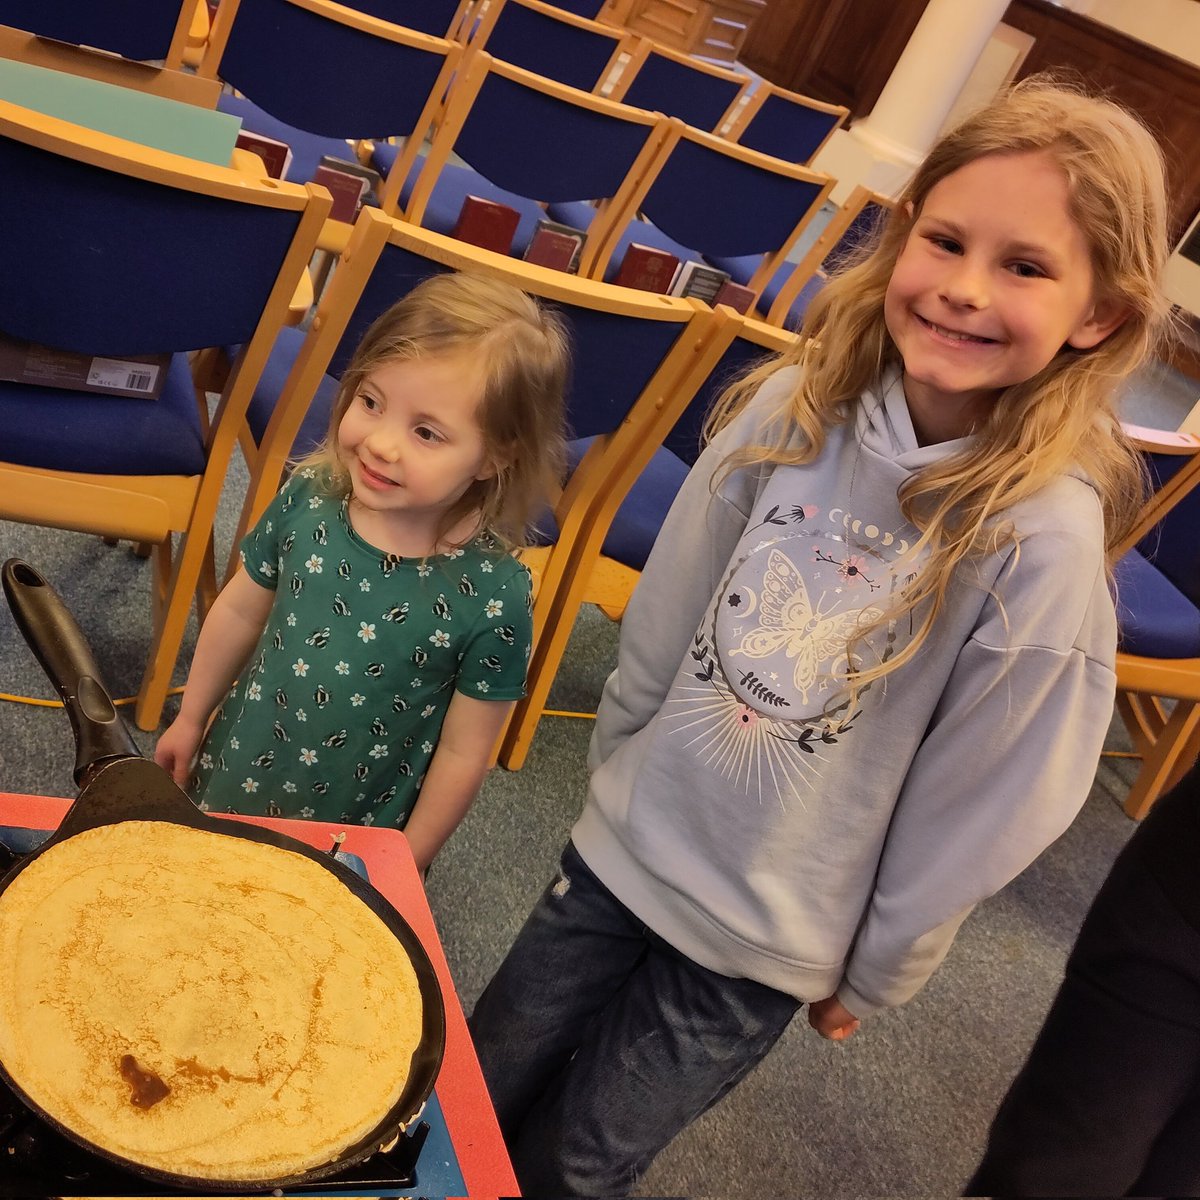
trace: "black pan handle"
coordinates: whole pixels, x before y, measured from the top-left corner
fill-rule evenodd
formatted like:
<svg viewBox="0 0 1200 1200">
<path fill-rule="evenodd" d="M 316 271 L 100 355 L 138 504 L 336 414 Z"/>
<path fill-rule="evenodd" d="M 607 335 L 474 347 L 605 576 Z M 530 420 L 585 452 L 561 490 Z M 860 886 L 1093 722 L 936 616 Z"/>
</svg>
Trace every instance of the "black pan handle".
<svg viewBox="0 0 1200 1200">
<path fill-rule="evenodd" d="M 77 752 L 74 777 L 78 784 L 99 763 L 118 758 L 141 757 L 139 749 L 116 710 L 85 637 L 57 592 L 35 568 L 17 557 L 5 561 L 0 576 L 11 611 L 24 638 L 60 694 L 74 730 Z"/>
</svg>

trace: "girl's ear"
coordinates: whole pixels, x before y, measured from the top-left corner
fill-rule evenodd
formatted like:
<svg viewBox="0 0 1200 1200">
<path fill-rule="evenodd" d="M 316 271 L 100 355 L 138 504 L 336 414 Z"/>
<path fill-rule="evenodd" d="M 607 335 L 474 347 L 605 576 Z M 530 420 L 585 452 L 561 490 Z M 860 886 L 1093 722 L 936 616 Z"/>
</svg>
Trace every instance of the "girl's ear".
<svg viewBox="0 0 1200 1200">
<path fill-rule="evenodd" d="M 1121 326 L 1130 317 L 1130 310 L 1120 301 L 1114 298 L 1106 298 L 1097 301 L 1081 323 L 1067 339 L 1067 344 L 1078 350 L 1087 350 L 1096 347 Z"/>
</svg>

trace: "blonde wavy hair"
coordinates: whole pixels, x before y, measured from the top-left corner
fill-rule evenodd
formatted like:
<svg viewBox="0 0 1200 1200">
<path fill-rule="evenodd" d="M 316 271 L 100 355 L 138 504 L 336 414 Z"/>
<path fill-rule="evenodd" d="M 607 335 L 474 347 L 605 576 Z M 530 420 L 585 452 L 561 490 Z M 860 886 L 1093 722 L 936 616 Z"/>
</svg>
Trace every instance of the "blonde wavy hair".
<svg viewBox="0 0 1200 1200">
<path fill-rule="evenodd" d="M 478 525 L 468 539 L 487 529 L 507 551 L 527 544 L 531 523 L 558 488 L 565 460 L 564 397 L 570 366 L 570 348 L 562 319 L 512 284 L 466 273 L 446 273 L 427 278 L 377 318 L 364 335 L 343 374 L 323 443 L 295 466 L 315 468 L 331 493 L 342 498 L 350 493 L 351 481 L 339 456 L 337 434 L 341 420 L 365 379 L 380 367 L 397 360 L 462 357 L 483 374 L 484 388 L 477 416 L 487 455 L 497 469 L 495 476 L 474 482 L 444 517 L 438 531 L 438 542 L 466 517 L 478 513 Z"/>
<path fill-rule="evenodd" d="M 849 675 L 855 688 L 893 671 L 914 657 L 939 616 L 954 574 L 963 561 L 997 551 L 1020 536 L 1000 515 L 1070 469 L 1088 476 L 1103 506 L 1107 565 L 1145 497 L 1144 467 L 1122 430 L 1113 403 L 1118 385 L 1154 353 L 1169 325 L 1169 307 L 1159 283 L 1169 250 L 1163 157 L 1155 139 L 1138 119 L 1121 107 L 1061 81 L 1038 75 L 1017 84 L 939 139 L 879 228 L 815 298 L 804 315 L 797 348 L 755 369 L 726 392 L 707 421 L 709 437 L 736 415 L 765 380 L 785 366 L 800 365 L 798 388 L 763 423 L 787 430 L 787 445 L 745 445 L 725 459 L 723 473 L 757 462 L 803 464 L 821 454 L 828 426 L 847 421 L 860 394 L 877 385 L 889 365 L 903 366 L 884 321 L 884 298 L 895 264 L 929 193 L 942 179 L 983 156 L 1039 152 L 1051 154 L 1068 179 L 1071 213 L 1091 248 L 1096 300 L 1115 303 L 1128 314 L 1120 326 L 1091 350 L 1063 348 L 1038 375 L 1004 390 L 966 449 L 913 474 L 899 489 L 900 510 L 922 534 L 916 548 L 926 554 L 924 565 L 883 618 L 854 639 L 923 607 L 911 641 L 890 659 Z"/>
</svg>

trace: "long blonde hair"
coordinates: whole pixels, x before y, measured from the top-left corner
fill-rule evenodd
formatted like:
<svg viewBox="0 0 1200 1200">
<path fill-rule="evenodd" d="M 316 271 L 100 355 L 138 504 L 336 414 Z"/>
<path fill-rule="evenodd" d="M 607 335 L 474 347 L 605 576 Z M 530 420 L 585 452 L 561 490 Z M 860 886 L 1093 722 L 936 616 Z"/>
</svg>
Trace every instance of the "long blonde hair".
<svg viewBox="0 0 1200 1200">
<path fill-rule="evenodd" d="M 901 359 L 884 323 L 884 297 L 897 259 L 929 193 L 942 179 L 986 155 L 1044 151 L 1062 168 L 1069 184 L 1071 213 L 1090 246 L 1096 298 L 1114 302 L 1129 314 L 1119 328 L 1089 351 L 1065 346 L 1037 376 L 1004 389 L 966 449 L 913 474 L 899 489 L 900 510 L 922 535 L 916 546 L 926 554 L 923 566 L 875 628 L 928 603 L 909 644 L 888 661 L 851 675 L 856 687 L 890 672 L 913 657 L 935 623 L 960 563 L 998 550 L 1020 536 L 1000 515 L 1072 468 L 1086 473 L 1102 504 L 1108 565 L 1144 498 L 1143 467 L 1121 428 L 1114 405 L 1116 388 L 1155 351 L 1168 325 L 1169 307 L 1159 284 L 1168 252 L 1163 156 L 1144 124 L 1118 105 L 1044 76 L 1020 82 L 941 138 L 917 171 L 877 234 L 815 298 L 804 315 L 797 348 L 751 372 L 725 394 L 708 423 L 709 436 L 730 420 L 765 380 L 784 366 L 800 365 L 798 387 L 769 418 L 787 430 L 789 445 L 748 445 L 728 456 L 725 471 L 756 462 L 805 463 L 820 455 L 829 426 L 848 420 L 855 401 Z"/>
<path fill-rule="evenodd" d="M 367 376 L 391 361 L 467 356 L 484 377 L 484 390 L 477 415 L 487 454 L 498 470 L 494 476 L 474 482 L 440 522 L 439 541 L 467 516 L 478 512 L 477 532 L 485 528 L 508 550 L 527 544 L 530 524 L 559 485 L 565 459 L 564 398 L 570 362 L 568 336 L 560 318 L 514 285 L 466 273 L 443 273 L 424 280 L 382 314 L 368 328 L 343 373 L 323 443 L 296 466 L 318 468 L 317 475 L 336 496 L 349 495 L 351 481 L 339 458 L 337 433 L 342 418 Z"/>
</svg>

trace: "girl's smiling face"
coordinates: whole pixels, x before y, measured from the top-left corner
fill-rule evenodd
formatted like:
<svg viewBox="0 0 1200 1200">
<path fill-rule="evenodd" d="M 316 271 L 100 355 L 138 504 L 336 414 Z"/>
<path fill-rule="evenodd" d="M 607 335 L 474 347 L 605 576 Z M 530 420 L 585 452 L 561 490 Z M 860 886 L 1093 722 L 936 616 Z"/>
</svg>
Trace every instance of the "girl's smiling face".
<svg viewBox="0 0 1200 1200">
<path fill-rule="evenodd" d="M 474 482 L 496 474 L 477 417 L 483 393 L 483 378 L 466 356 L 392 360 L 368 374 L 351 400 L 338 428 L 338 457 L 349 472 L 353 489 L 352 524 L 364 536 L 383 549 L 414 556 L 432 552 L 441 521 Z"/>
<path fill-rule="evenodd" d="M 1097 301 L 1090 247 L 1069 209 L 1068 179 L 1049 152 L 985 155 L 945 177 L 929 191 L 894 267 L 883 306 L 887 328 L 903 359 L 905 394 L 919 440 L 926 444 L 966 435 L 1004 388 L 1026 381 L 1042 371 L 1066 345 L 1080 350 L 1094 347 L 1119 325 L 1124 315 L 1117 305 Z"/>
</svg>

